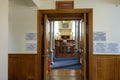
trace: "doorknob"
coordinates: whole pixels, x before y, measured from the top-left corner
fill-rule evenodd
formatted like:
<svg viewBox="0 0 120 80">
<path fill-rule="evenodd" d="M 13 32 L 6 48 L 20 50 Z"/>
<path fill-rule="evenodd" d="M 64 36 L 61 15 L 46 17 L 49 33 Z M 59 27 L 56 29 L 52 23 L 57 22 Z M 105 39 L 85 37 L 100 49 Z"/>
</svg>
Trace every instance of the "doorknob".
<svg viewBox="0 0 120 80">
<path fill-rule="evenodd" d="M 48 53 L 49 51 L 47 48 L 46 52 Z"/>
</svg>

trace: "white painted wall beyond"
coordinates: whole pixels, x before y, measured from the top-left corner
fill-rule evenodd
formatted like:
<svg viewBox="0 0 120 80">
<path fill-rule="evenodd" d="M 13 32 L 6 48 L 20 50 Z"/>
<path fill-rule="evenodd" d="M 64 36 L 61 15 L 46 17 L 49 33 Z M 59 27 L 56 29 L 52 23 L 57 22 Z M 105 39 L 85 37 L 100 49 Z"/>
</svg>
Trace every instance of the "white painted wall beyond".
<svg viewBox="0 0 120 80">
<path fill-rule="evenodd" d="M 117 47 L 119 50 L 117 53 L 102 53 L 105 54 L 120 54 L 120 42 L 120 37 L 118 37 L 120 33 L 120 23 L 119 25 L 120 21 L 120 5 L 116 5 L 119 3 L 115 1 L 118 1 L 116 0 L 74 0 L 74 8 L 77 9 L 92 8 L 93 10 L 93 33 L 96 32 L 105 32 L 106 34 L 106 41 L 102 42 L 96 42 L 99 43 L 103 43 L 107 45 L 107 44 L 112 43 L 118 44 L 119 46 Z M 40 0 L 40 4 L 41 4 L 39 9 L 55 9 L 55 2 L 58 1 L 58 0 Z M 100 53 L 96 53 L 94 54 L 98 54 Z M 49 4 L 47 3 L 50 2 Z M 60 1 L 62 0 L 59 0 Z"/>
<path fill-rule="evenodd" d="M 0 41 L 0 80 L 8 80 L 8 0 L 0 0 L 0 38 L 1 36 Z"/>
<path fill-rule="evenodd" d="M 34 6 L 30 6 L 26 4 L 25 4 L 23 0 L 10 0 L 9 5 L 9 10 L 10 8 L 9 13 L 9 45 L 8 43 L 9 47 L 9 53 L 24 53 L 22 54 L 27 53 L 34 53 L 38 52 L 36 50 L 32 51 L 26 50 L 26 45 L 29 44 L 37 44 L 37 40 L 26 40 L 25 37 L 26 33 L 36 33 L 37 35 L 37 8 Z"/>
<path fill-rule="evenodd" d="M 106 47 L 107 52 L 106 50 L 106 52 L 100 53 L 93 52 L 96 54 L 120 54 L 120 37 L 118 37 L 120 33 L 120 23 L 119 25 L 120 21 L 120 5 L 118 6 L 116 6 L 117 2 L 116 4 L 116 0 L 91 0 L 93 1 L 89 0 L 91 1 L 85 0 L 76 0 L 75 3 L 75 8 L 93 8 L 93 31 L 96 32 L 105 32 L 106 34 L 106 41 L 93 41 L 95 46 L 95 43 L 104 43 Z M 118 52 L 114 53 L 112 49 L 114 48 L 110 47 L 109 48 L 111 48 L 112 51 L 108 53 L 108 49 L 107 47 L 109 46 L 107 45 L 112 43 L 113 44 L 118 44 Z"/>
<path fill-rule="evenodd" d="M 74 0 L 74 8 L 77 9 L 89 8 L 93 8 L 93 31 L 96 32 L 105 32 L 106 34 L 106 41 L 102 42 L 106 44 L 111 43 L 116 43 L 119 45 L 118 50 L 119 48 L 119 53 L 115 53 L 118 54 L 120 53 L 120 37 L 118 37 L 120 33 L 119 31 L 120 29 L 120 23 L 119 25 L 120 17 L 120 5 L 118 6 L 116 6 L 116 0 L 83 0 Z M 10 12 L 10 14 L 12 14 L 10 19 L 11 23 L 10 21 L 9 36 L 9 52 L 27 52 L 24 49 L 24 45 L 26 42 L 24 38 L 25 33 L 28 32 L 37 32 L 37 20 L 36 16 L 37 12 L 33 9 L 31 11 L 31 9 L 27 7 L 22 5 L 14 4 L 11 9 Z M 59 0 L 39 0 L 39 2 L 35 1 L 40 4 L 39 9 L 55 9 L 55 2 Z M 22 0 L 17 0 L 20 1 Z"/>
</svg>

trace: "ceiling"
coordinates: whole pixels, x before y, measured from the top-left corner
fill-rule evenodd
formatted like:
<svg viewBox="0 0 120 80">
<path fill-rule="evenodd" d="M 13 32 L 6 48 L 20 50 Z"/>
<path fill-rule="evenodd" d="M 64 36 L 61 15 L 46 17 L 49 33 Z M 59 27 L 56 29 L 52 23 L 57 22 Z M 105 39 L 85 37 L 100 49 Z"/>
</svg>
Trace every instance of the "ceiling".
<svg viewBox="0 0 120 80">
<path fill-rule="evenodd" d="M 32 0 L 9 0 L 9 4 L 12 5 L 18 5 L 30 7 L 35 7 L 36 6 Z"/>
</svg>

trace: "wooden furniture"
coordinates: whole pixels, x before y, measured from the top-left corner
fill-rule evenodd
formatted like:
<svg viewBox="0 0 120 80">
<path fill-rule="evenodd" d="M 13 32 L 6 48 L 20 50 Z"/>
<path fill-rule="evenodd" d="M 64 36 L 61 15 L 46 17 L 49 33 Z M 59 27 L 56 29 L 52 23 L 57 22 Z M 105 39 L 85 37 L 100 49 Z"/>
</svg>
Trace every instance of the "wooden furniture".
<svg viewBox="0 0 120 80">
<path fill-rule="evenodd" d="M 66 42 L 63 41 L 65 40 L 55 40 L 55 56 L 58 57 L 73 57 L 74 55 L 74 46 L 75 48 L 74 44 L 74 40 L 66 40 Z"/>
</svg>

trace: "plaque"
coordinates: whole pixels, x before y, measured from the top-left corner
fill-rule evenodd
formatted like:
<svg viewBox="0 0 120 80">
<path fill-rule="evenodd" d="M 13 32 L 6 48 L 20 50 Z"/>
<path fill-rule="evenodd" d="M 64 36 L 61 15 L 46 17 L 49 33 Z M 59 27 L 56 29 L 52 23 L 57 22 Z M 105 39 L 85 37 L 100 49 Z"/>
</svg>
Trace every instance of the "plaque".
<svg viewBox="0 0 120 80">
<path fill-rule="evenodd" d="M 73 9 L 74 5 L 74 1 L 56 1 L 56 9 Z"/>
</svg>

